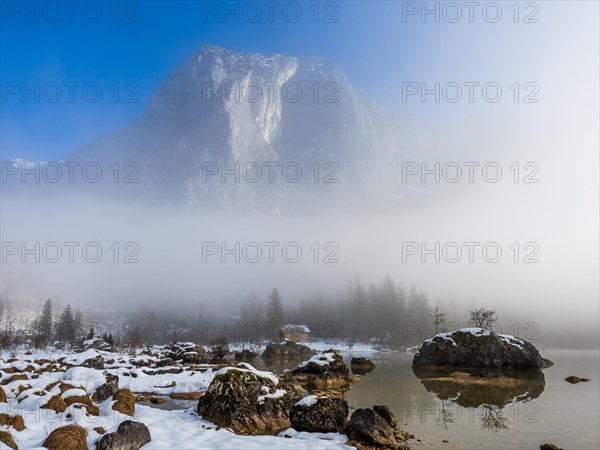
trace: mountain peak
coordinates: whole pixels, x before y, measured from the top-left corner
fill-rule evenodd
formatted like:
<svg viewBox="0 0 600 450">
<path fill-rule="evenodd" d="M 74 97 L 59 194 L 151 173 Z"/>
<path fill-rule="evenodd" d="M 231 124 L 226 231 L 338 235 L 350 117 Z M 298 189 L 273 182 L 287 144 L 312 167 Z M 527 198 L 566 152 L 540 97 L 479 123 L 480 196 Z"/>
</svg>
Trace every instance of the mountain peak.
<svg viewBox="0 0 600 450">
<path fill-rule="evenodd" d="M 225 163 L 229 168 L 236 165 L 292 162 L 301 164 L 306 175 L 315 164 L 334 163 L 344 175 L 342 181 L 325 187 L 327 192 L 337 192 L 343 189 L 363 191 L 376 190 L 389 190 L 391 159 L 399 149 L 406 129 L 394 115 L 377 107 L 373 101 L 353 87 L 339 67 L 320 57 L 295 57 L 276 54 L 268 56 L 258 53 L 237 53 L 215 45 L 205 45 L 195 52 L 158 87 L 142 117 L 128 128 L 100 140 L 83 149 L 77 156 L 88 160 L 135 161 L 144 169 L 144 186 L 153 188 L 154 198 L 161 198 L 166 202 L 209 204 L 228 209 L 272 210 L 281 208 L 290 192 L 317 189 L 308 182 L 301 185 L 262 183 L 221 183 L 219 177 L 211 177 L 207 184 L 203 171 L 206 164 Z"/>
</svg>

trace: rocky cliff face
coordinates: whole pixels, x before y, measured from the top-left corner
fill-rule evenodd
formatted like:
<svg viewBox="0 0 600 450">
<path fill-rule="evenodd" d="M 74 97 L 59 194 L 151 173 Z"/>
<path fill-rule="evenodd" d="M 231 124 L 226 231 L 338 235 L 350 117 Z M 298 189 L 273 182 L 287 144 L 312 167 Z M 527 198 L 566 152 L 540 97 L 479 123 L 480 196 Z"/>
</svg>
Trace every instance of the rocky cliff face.
<svg viewBox="0 0 600 450">
<path fill-rule="evenodd" d="M 163 82 L 152 97 L 143 115 L 129 127 L 100 139 L 75 154 L 73 160 L 98 162 L 107 164 L 134 162 L 139 168 L 136 178 L 140 180 L 133 191 L 153 203 L 210 206 L 218 209 L 277 213 L 304 199 L 318 197 L 321 202 L 349 199 L 353 202 L 377 199 L 388 201 L 403 195 L 407 187 L 400 184 L 394 164 L 414 151 L 414 135 L 411 125 L 373 102 L 350 83 L 341 69 L 324 59 L 313 57 L 301 58 L 279 55 L 237 54 L 218 47 L 206 46 L 192 55 Z M 232 171 L 223 179 L 223 169 Z M 301 167 L 302 175 L 297 177 L 297 167 Z M 284 164 L 292 163 L 284 173 Z"/>
</svg>

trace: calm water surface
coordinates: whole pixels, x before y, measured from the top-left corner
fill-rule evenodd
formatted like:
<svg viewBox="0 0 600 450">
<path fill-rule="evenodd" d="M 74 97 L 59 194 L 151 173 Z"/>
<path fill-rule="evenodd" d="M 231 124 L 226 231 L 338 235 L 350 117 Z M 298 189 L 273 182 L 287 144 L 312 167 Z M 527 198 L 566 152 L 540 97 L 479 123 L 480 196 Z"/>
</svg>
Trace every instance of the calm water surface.
<svg viewBox="0 0 600 450">
<path fill-rule="evenodd" d="M 484 449 L 517 448 L 539 449 L 542 443 L 552 443 L 566 449 L 600 449 L 600 403 L 599 378 L 600 353 L 596 351 L 542 351 L 543 356 L 553 361 L 555 365 L 544 370 L 542 379 L 534 379 L 520 387 L 501 390 L 486 387 L 465 389 L 453 384 L 422 382 L 411 369 L 412 356 L 401 353 L 376 354 L 371 359 L 378 365 L 374 371 L 362 377 L 359 383 L 353 384 L 347 396 L 351 408 L 368 407 L 377 404 L 387 405 L 396 415 L 402 427 L 422 441 L 410 440 L 410 448 L 445 449 Z M 571 385 L 563 380 L 570 375 L 591 378 L 590 382 Z"/>
<path fill-rule="evenodd" d="M 538 449 L 542 443 L 552 443 L 566 449 L 600 449 L 600 392 L 599 388 L 600 370 L 600 351 L 543 351 L 541 355 L 553 361 L 554 365 L 536 376 L 530 374 L 521 386 L 502 389 L 487 387 L 465 387 L 454 384 L 423 381 L 411 370 L 412 355 L 398 352 L 373 354 L 368 357 L 378 365 L 374 371 L 362 377 L 346 394 L 351 410 L 376 404 L 387 405 L 398 418 L 401 428 L 415 435 L 409 446 L 414 449 Z M 195 408 L 197 401 L 169 400 L 161 406 L 146 404 L 163 409 L 180 409 Z M 258 359 L 252 363 L 258 367 L 279 370 L 295 367 L 295 363 L 282 363 L 266 366 Z M 571 385 L 563 380 L 570 375 L 591 378 L 590 382 Z"/>
</svg>

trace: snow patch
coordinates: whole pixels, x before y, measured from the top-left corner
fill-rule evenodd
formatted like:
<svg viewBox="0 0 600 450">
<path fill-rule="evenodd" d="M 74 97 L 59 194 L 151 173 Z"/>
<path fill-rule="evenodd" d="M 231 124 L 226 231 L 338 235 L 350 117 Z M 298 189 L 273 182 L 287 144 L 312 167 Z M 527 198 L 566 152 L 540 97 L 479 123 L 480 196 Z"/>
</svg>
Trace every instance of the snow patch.
<svg viewBox="0 0 600 450">
<path fill-rule="evenodd" d="M 294 405 L 297 406 L 311 406 L 317 403 L 318 399 L 316 395 L 310 395 L 303 398 Z"/>
</svg>

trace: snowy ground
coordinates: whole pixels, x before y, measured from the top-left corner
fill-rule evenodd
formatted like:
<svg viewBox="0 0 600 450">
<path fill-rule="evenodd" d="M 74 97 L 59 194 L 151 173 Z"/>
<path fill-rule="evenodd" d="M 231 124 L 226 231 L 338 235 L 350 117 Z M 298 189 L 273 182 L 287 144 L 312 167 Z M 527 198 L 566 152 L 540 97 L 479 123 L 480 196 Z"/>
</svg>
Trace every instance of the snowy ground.
<svg viewBox="0 0 600 450">
<path fill-rule="evenodd" d="M 71 424 L 77 424 L 88 430 L 88 444 L 91 449 L 102 436 L 93 429 L 101 426 L 109 433 L 116 430 L 119 423 L 132 418 L 112 410 L 113 398 L 99 404 L 100 416 L 87 415 L 85 411 L 71 404 L 62 414 L 42 407 L 55 395 L 59 395 L 64 399 L 74 395 L 91 395 L 105 380 L 105 372 L 119 375 L 119 388 L 128 388 L 135 393 L 152 393 L 156 395 L 166 395 L 204 391 L 208 386 L 218 370 L 213 366 L 202 366 L 176 374 L 151 375 L 157 368 L 136 366 L 146 361 L 152 365 L 152 356 L 140 354 L 112 353 L 92 350 L 82 353 L 66 353 L 59 351 L 45 351 L 31 350 L 31 354 L 26 354 L 26 349 L 2 353 L 0 361 L 1 384 L 16 374 L 27 374 L 28 380 L 18 380 L 2 385 L 8 401 L 0 404 L 0 413 L 21 415 L 25 419 L 26 428 L 20 432 L 9 426 L 0 426 L 0 430 L 9 431 L 20 448 L 41 448 L 46 438 L 54 429 Z M 199 417 L 193 409 L 169 411 L 148 406 L 136 404 L 134 419 L 143 422 L 150 430 L 152 441 L 142 448 L 249 449 L 275 448 L 280 449 L 335 449 L 348 448 L 345 435 L 336 434 L 299 433 L 292 429 L 286 431 L 277 436 L 238 436 L 225 429 L 217 430 L 215 425 Z M 50 363 L 34 361 L 44 359 L 55 361 L 64 357 L 63 363 L 78 364 L 98 354 L 102 354 L 106 362 L 104 371 L 83 367 L 55 366 L 55 371 L 45 372 Z M 76 387 L 61 393 L 58 387 L 49 387 L 57 381 L 61 381 Z M 331 345 L 324 344 L 322 349 L 330 349 Z M 172 369 L 176 367 L 161 367 L 160 369 Z"/>
</svg>

